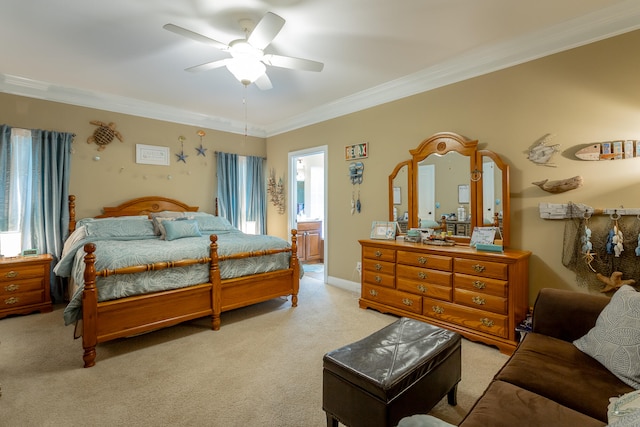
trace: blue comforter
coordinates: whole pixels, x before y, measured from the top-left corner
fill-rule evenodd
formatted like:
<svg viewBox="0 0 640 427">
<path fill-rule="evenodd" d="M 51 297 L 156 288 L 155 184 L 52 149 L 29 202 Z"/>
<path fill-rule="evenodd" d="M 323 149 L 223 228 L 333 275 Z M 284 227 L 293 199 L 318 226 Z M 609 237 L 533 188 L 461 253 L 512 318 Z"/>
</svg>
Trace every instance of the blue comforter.
<svg viewBox="0 0 640 427">
<path fill-rule="evenodd" d="M 73 244 L 57 265 L 54 271 L 58 276 L 72 277 L 78 287 L 64 311 L 64 320 L 67 325 L 73 323 L 82 317 L 82 297 L 84 266 L 84 244 L 90 242 L 96 243 L 96 271 L 184 259 L 195 259 L 209 256 L 210 234 L 218 234 L 218 254 L 222 256 L 258 250 L 291 247 L 287 241 L 273 236 L 261 235 L 249 235 L 235 229 L 228 230 L 204 231 L 202 237 L 187 237 L 168 241 L 150 233 L 136 236 L 86 236 Z M 180 288 L 209 281 L 209 264 L 199 265 L 133 274 L 116 275 L 104 278 L 97 277 L 98 301 L 103 301 L 164 290 Z M 285 252 L 272 255 L 220 262 L 220 272 L 223 279 L 289 268 L 290 252 Z"/>
</svg>

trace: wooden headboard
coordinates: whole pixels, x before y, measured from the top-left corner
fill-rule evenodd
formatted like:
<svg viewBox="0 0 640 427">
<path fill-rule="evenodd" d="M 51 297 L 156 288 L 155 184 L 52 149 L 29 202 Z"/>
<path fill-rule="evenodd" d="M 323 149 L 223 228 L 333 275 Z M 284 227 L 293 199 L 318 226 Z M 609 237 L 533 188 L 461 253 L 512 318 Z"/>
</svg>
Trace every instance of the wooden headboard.
<svg viewBox="0 0 640 427">
<path fill-rule="evenodd" d="M 199 207 L 190 206 L 177 200 L 159 196 L 149 196 L 132 199 L 114 207 L 106 207 L 102 208 L 103 214 L 97 216 L 94 218 L 101 218 L 125 216 L 146 215 L 157 212 L 166 211 L 171 211 L 194 212 L 198 211 Z M 75 200 L 77 198 L 73 195 L 69 195 L 69 213 L 70 217 L 69 224 L 69 233 L 75 231 L 76 224 L 75 211 Z M 216 198 L 216 216 L 218 211 Z"/>
</svg>

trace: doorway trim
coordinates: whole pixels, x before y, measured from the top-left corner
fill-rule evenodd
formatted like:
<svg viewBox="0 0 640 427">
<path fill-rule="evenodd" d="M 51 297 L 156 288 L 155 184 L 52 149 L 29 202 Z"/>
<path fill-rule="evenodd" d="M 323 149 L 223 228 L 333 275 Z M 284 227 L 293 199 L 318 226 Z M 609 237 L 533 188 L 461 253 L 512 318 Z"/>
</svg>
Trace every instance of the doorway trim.
<svg viewBox="0 0 640 427">
<path fill-rule="evenodd" d="M 328 272 L 328 259 L 327 255 L 328 241 L 327 225 L 328 211 L 328 146 L 324 145 L 295 151 L 288 152 L 288 174 L 289 178 L 288 187 L 288 202 L 287 221 L 289 230 L 297 228 L 297 207 L 295 201 L 297 197 L 297 184 L 296 179 L 298 158 L 309 156 L 309 155 L 322 154 L 324 159 L 323 179 L 324 181 L 324 208 L 322 226 L 322 233 L 324 240 L 323 250 L 324 278 L 323 282 L 327 284 Z"/>
</svg>

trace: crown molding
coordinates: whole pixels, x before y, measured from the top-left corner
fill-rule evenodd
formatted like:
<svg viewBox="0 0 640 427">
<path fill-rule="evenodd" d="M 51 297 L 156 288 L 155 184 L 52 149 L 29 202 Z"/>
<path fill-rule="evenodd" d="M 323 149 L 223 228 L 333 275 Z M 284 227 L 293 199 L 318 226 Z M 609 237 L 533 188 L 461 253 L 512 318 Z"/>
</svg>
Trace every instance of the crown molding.
<svg viewBox="0 0 640 427">
<path fill-rule="evenodd" d="M 246 134 L 255 137 L 266 138 L 424 92 L 587 44 L 635 30 L 640 28 L 640 1 L 628 0 L 605 9 L 502 43 L 474 50 L 464 55 L 415 73 L 339 99 L 303 113 L 264 127 L 249 124 L 245 131 L 245 123 L 221 117 L 206 115 L 169 106 L 142 101 L 130 98 L 78 89 L 6 74 L 0 74 L 0 92 L 97 109 L 218 130 L 238 134 Z"/>
</svg>

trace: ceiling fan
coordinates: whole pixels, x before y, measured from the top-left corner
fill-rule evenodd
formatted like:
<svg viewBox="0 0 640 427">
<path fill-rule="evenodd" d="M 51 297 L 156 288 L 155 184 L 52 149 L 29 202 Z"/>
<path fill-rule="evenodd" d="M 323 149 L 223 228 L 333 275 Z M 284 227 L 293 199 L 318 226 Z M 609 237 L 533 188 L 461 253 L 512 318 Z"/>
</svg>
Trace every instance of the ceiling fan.
<svg viewBox="0 0 640 427">
<path fill-rule="evenodd" d="M 245 87 L 254 82 L 262 90 L 272 89 L 272 84 L 266 73 L 266 65 L 297 70 L 320 72 L 323 68 L 323 63 L 306 59 L 264 53 L 264 49 L 272 42 L 285 24 L 285 20 L 281 17 L 268 11 L 251 32 L 250 30 L 252 22 L 248 20 L 241 20 L 240 24 L 245 32 L 245 38 L 231 41 L 228 45 L 192 31 L 170 23 L 163 25 L 164 29 L 199 42 L 204 43 L 231 54 L 231 58 L 222 59 L 187 68 L 186 71 L 194 72 L 205 71 L 225 66 Z"/>
</svg>

